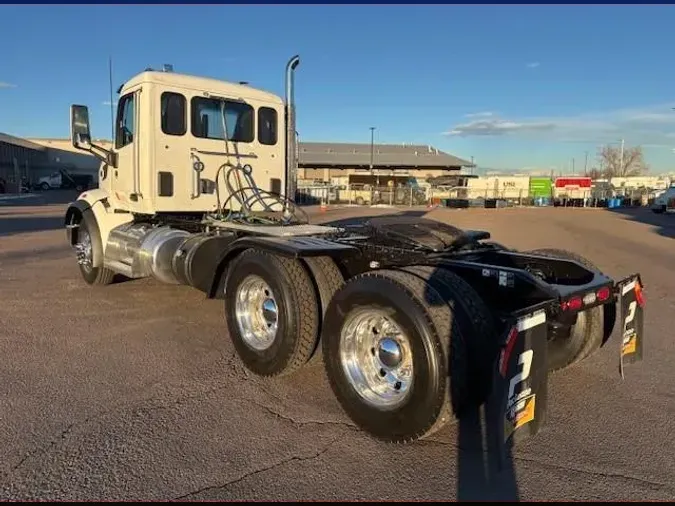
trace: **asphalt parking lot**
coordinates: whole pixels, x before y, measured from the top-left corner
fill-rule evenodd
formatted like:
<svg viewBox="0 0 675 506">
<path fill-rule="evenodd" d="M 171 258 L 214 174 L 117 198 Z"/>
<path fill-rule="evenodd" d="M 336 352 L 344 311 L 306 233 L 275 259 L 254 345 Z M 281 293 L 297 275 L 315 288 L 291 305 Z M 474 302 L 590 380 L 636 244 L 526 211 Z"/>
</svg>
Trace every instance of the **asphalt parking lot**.
<svg viewBox="0 0 675 506">
<path fill-rule="evenodd" d="M 675 347 L 673 335 L 675 216 L 654 216 L 647 210 L 617 212 L 589 209 L 434 210 L 426 216 L 466 227 L 489 230 L 497 241 L 517 248 L 556 247 L 577 251 L 617 278 L 640 271 L 647 288 L 645 361 L 628 369 L 625 382 L 618 376 L 618 336 L 593 357 L 551 378 L 548 422 L 544 431 L 516 450 L 515 457 L 500 473 L 476 447 L 481 435 L 470 422 L 450 426 L 429 440 L 402 447 L 375 442 L 354 428 L 332 396 L 319 363 L 285 379 L 263 381 L 247 373 L 239 363 L 226 334 L 221 301 L 209 301 L 193 288 L 163 285 L 151 280 L 130 281 L 98 289 L 83 284 L 74 257 L 65 243 L 62 216 L 67 199 L 45 197 L 0 206 L 0 449 L 0 500 L 238 500 L 453 500 L 457 499 L 550 500 L 675 500 Z M 361 211 L 351 208 L 315 213 L 315 222 L 355 217 Z M 368 215 L 392 212 L 369 209 Z"/>
</svg>

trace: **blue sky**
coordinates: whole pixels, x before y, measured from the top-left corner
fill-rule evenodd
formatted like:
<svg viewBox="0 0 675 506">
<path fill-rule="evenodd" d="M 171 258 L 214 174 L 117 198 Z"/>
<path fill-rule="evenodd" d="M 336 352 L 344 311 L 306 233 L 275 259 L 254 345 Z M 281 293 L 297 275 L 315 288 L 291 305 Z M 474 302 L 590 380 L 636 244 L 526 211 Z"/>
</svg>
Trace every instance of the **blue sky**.
<svg viewBox="0 0 675 506">
<path fill-rule="evenodd" d="M 283 94 L 284 65 L 293 53 L 302 56 L 297 75 L 298 129 L 302 140 L 370 142 L 370 126 L 376 126 L 376 142 L 429 144 L 492 169 L 553 169 L 558 171 L 583 170 L 586 151 L 591 166 L 601 143 L 642 144 L 652 173 L 675 170 L 675 65 L 671 54 L 675 41 L 674 6 L 503 6 L 487 5 L 465 6 L 77 6 L 0 6 L 2 61 L 0 65 L 0 132 L 29 137 L 68 137 L 69 104 L 89 104 L 94 136 L 110 137 L 108 55 L 113 56 L 114 88 L 145 67 L 173 63 L 175 71 L 239 81 Z"/>
</svg>

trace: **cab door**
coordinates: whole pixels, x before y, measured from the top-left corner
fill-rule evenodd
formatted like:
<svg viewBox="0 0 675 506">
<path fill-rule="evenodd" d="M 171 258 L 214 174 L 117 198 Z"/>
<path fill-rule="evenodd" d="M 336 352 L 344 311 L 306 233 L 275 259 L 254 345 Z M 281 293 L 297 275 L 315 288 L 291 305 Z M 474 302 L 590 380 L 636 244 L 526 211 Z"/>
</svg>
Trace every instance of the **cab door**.
<svg viewBox="0 0 675 506">
<path fill-rule="evenodd" d="M 117 167 L 113 168 L 112 181 L 112 190 L 117 199 L 126 204 L 132 209 L 139 207 L 142 200 L 142 191 L 140 184 L 139 166 L 140 162 L 139 121 L 139 104 L 141 93 L 140 87 L 130 90 L 120 98 L 118 106 L 116 126 L 115 149 L 117 153 Z"/>
</svg>

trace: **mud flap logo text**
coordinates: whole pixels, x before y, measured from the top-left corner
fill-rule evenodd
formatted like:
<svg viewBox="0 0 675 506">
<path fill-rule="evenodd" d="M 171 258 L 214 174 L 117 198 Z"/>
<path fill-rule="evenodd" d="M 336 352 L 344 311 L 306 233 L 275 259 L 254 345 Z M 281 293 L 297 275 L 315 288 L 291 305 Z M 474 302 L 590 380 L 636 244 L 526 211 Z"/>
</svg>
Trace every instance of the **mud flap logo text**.
<svg viewBox="0 0 675 506">
<path fill-rule="evenodd" d="M 534 352 L 531 350 L 527 350 L 520 354 L 517 365 L 521 366 L 521 371 L 512 378 L 509 384 L 509 389 L 506 409 L 504 430 L 504 440 L 506 440 L 512 435 L 514 431 L 526 424 L 534 420 L 535 408 L 535 400 L 536 394 L 533 394 L 530 386 L 528 386 Z M 523 388 L 517 390 L 521 384 Z"/>
<path fill-rule="evenodd" d="M 637 334 L 635 328 L 630 325 L 634 320 L 637 307 L 637 301 L 632 301 L 629 306 L 624 323 L 622 347 L 622 356 L 628 355 L 636 352 L 637 346 Z"/>
</svg>

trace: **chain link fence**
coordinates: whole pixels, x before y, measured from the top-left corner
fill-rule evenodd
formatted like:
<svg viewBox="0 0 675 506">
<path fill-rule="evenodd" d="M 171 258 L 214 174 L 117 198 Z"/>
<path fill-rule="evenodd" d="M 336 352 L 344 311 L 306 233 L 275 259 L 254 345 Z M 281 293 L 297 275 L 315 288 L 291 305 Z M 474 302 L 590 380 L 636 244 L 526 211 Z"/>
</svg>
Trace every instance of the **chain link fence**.
<svg viewBox="0 0 675 506">
<path fill-rule="evenodd" d="M 521 189 L 491 190 L 471 190 L 464 187 L 453 188 L 433 187 L 395 187 L 363 185 L 310 185 L 298 187 L 296 202 L 301 205 L 350 206 L 413 207 L 417 206 L 459 208 L 546 207 L 635 207 L 651 205 L 655 197 L 654 191 L 648 189 L 614 190 L 606 190 L 598 191 L 582 189 L 569 191 L 557 191 L 552 195 L 531 195 L 529 190 Z"/>
</svg>

